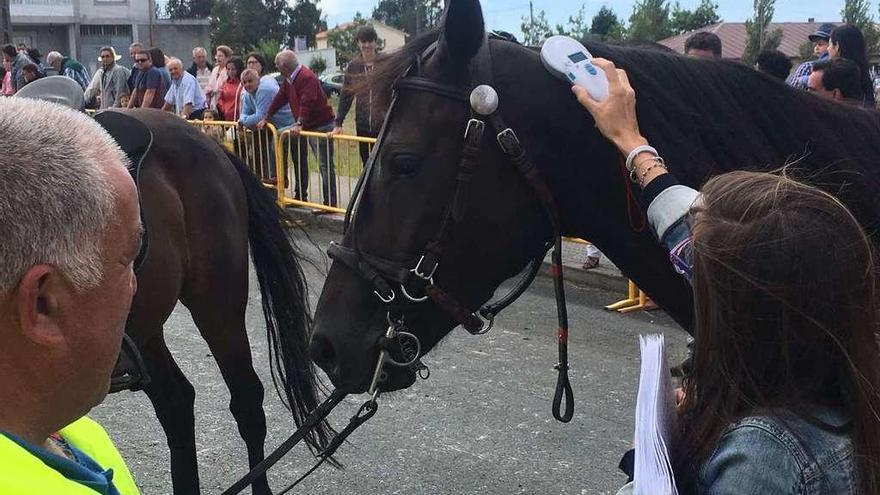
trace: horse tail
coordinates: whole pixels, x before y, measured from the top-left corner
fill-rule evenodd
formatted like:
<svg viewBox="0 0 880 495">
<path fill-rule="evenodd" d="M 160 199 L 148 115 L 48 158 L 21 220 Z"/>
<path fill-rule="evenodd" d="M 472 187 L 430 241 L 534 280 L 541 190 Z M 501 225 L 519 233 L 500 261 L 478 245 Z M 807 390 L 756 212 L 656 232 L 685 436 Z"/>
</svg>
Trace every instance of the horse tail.
<svg viewBox="0 0 880 495">
<path fill-rule="evenodd" d="M 301 426 L 309 413 L 317 407 L 319 386 L 315 368 L 307 352 L 311 331 L 312 320 L 305 278 L 294 241 L 284 226 L 289 217 L 277 204 L 273 196 L 239 158 L 228 150 L 223 150 L 238 172 L 246 192 L 248 209 L 248 231 L 252 259 L 259 283 L 268 338 L 271 375 L 275 389 L 287 409 L 291 411 L 296 425 Z M 322 421 L 304 438 L 312 451 L 321 451 L 328 445 L 333 431 L 326 421 Z"/>
</svg>

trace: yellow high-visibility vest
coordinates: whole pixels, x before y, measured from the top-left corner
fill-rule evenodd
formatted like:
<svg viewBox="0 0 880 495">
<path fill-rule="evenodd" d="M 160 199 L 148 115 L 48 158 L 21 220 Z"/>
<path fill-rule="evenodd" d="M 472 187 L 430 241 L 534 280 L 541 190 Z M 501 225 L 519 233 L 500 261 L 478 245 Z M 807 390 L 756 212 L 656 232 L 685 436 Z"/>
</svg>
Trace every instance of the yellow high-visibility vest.
<svg viewBox="0 0 880 495">
<path fill-rule="evenodd" d="M 4 435 L 0 435 L 0 495 L 95 495 L 95 491 L 83 485 L 65 478 L 62 474 L 47 466 L 37 457 Z M 124 461 L 104 429 L 97 423 L 86 417 L 83 417 L 58 432 L 66 441 L 96 461 L 103 469 L 113 469 L 112 482 L 121 495 L 141 495 Z"/>
</svg>

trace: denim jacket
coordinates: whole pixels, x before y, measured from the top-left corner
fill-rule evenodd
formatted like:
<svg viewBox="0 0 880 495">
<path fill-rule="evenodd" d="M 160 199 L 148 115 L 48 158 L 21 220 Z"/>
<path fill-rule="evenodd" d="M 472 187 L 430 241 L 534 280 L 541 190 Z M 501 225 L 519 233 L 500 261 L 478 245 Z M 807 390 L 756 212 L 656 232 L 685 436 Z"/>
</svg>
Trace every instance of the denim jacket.
<svg viewBox="0 0 880 495">
<path fill-rule="evenodd" d="M 845 495 L 858 493 L 848 417 L 839 412 L 826 407 L 816 406 L 812 412 L 815 420 L 809 421 L 786 411 L 748 416 L 728 426 L 720 438 L 712 453 L 699 472 L 699 493 L 715 495 L 738 494 L 824 494 Z M 667 249 L 671 250 L 691 236 L 687 215 L 692 205 L 699 200 L 699 192 L 681 184 L 670 174 L 663 174 L 653 181 L 642 191 L 641 200 L 647 209 L 648 220 L 656 236 Z"/>
</svg>

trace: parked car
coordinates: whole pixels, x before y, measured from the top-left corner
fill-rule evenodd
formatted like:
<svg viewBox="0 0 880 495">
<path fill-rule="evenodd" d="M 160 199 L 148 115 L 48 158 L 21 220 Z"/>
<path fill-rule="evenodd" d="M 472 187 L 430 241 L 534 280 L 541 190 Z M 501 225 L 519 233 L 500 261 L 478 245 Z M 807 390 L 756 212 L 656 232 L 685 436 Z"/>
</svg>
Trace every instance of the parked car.
<svg viewBox="0 0 880 495">
<path fill-rule="evenodd" d="M 327 96 L 329 97 L 335 94 L 338 95 L 341 91 L 343 83 L 344 75 L 343 73 L 334 71 L 335 72 L 324 73 L 318 76 L 322 88 Z M 274 78 L 281 85 L 283 78 L 279 72 L 275 72 L 268 75 Z"/>
<path fill-rule="evenodd" d="M 334 94 L 339 94 L 342 88 L 344 79 L 344 75 L 342 72 L 335 71 L 331 72 L 327 72 L 323 73 L 318 77 L 327 96 L 331 96 Z"/>
</svg>

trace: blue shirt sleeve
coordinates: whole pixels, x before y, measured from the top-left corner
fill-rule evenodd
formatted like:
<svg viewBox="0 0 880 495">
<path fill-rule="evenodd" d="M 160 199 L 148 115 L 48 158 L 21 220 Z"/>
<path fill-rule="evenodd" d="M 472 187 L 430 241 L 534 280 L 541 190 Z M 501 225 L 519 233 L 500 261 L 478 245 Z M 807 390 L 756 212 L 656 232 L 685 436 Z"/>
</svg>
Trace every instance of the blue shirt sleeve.
<svg viewBox="0 0 880 495">
<path fill-rule="evenodd" d="M 181 82 L 181 87 L 177 90 L 183 92 L 180 99 L 183 105 L 190 104 L 195 106 L 195 85 L 189 80 L 187 79 Z M 183 109 L 178 109 L 179 112 Z"/>
<path fill-rule="evenodd" d="M 275 96 L 276 92 L 268 88 L 259 87 L 256 93 L 255 100 L 255 107 L 252 114 L 251 114 L 246 117 L 243 112 L 239 122 L 246 126 L 254 126 L 267 115 L 269 107 Z"/>
</svg>

